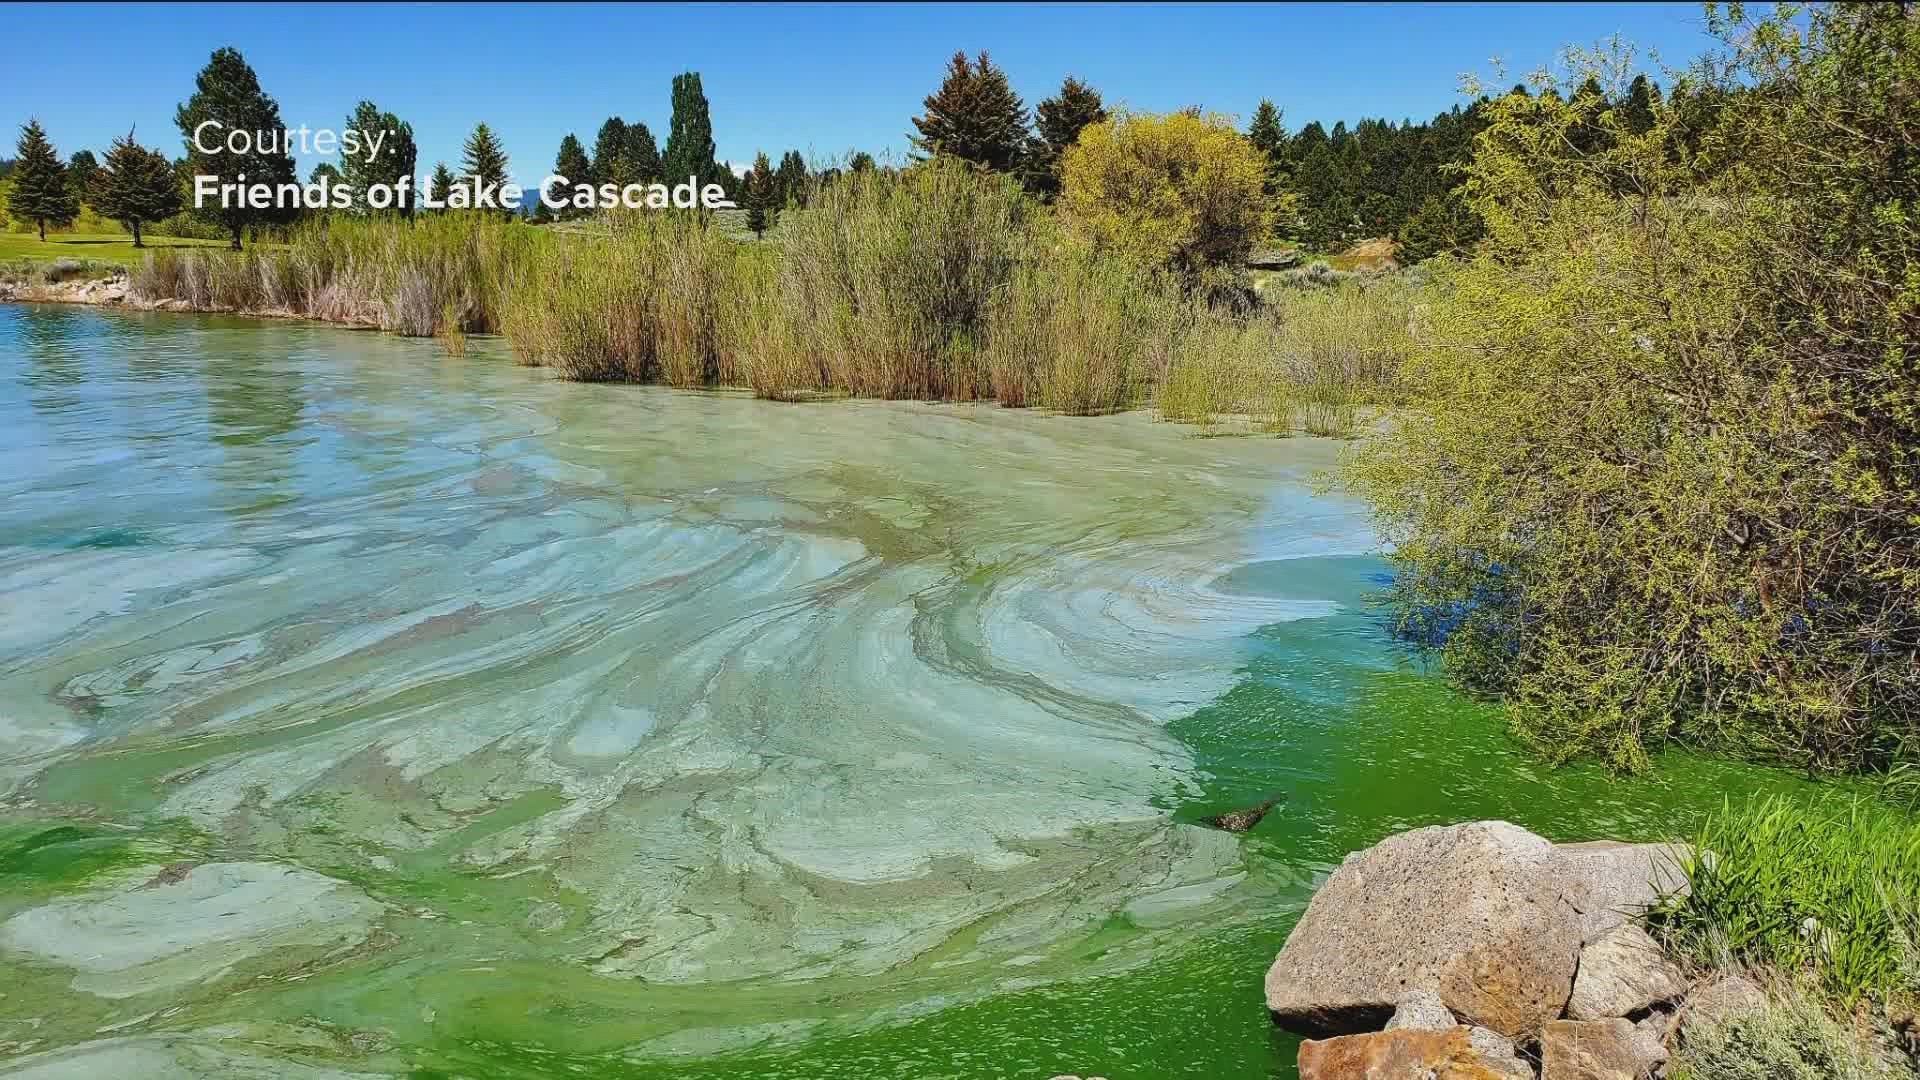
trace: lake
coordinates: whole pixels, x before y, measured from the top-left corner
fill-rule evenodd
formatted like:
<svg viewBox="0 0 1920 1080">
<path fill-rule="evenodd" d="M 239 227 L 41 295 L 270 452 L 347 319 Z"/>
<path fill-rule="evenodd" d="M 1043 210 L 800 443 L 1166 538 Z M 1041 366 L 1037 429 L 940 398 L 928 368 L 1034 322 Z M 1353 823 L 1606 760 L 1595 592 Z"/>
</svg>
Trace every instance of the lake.
<svg viewBox="0 0 1920 1080">
<path fill-rule="evenodd" d="M 1316 491 L 1342 446 L 1325 440 L 1213 437 L 1139 414 L 1075 419 L 984 406 L 867 402 L 780 404 L 729 394 L 569 384 L 514 364 L 495 340 L 451 358 L 436 344 L 310 324 L 0 304 L 0 1050 L 23 1075 L 802 1077 L 1292 1077 L 1295 1041 L 1267 1023 L 1260 978 L 1316 884 L 1346 853 L 1406 827 L 1498 816 L 1560 839 L 1666 837 L 1734 794 L 1797 784 L 1781 773 L 1672 754 L 1643 778 L 1540 766 L 1509 742 L 1496 711 L 1461 699 L 1391 644 L 1367 598 L 1386 580 L 1362 507 Z M 1228 835 L 1197 820 L 1278 794 L 1287 800 L 1250 834 Z"/>
</svg>

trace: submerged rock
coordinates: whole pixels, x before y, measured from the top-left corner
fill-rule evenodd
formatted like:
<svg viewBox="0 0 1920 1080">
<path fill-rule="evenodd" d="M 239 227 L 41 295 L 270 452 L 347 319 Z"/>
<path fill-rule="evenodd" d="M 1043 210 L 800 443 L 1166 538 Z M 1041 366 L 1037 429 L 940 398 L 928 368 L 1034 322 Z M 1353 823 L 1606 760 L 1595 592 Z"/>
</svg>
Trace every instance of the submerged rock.
<svg viewBox="0 0 1920 1080">
<path fill-rule="evenodd" d="M 1226 831 L 1239 833 L 1250 831 L 1277 805 L 1284 800 L 1284 796 L 1275 796 L 1253 807 L 1233 811 L 1201 819 L 1203 823 Z"/>
</svg>

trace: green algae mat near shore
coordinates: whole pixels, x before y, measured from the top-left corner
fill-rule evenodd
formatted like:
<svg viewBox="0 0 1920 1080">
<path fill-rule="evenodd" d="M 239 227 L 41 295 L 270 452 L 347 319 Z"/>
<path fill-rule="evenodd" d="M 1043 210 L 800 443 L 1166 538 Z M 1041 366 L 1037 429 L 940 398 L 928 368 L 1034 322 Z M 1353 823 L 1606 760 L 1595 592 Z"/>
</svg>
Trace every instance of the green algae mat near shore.
<svg viewBox="0 0 1920 1080">
<path fill-rule="evenodd" d="M 0 306 L 0 1069 L 30 1076 L 1291 1077 L 1293 1044 L 1265 1022 L 1259 978 L 1318 880 L 1348 852 L 1408 826 L 1502 816 L 1559 839 L 1669 836 L 1730 795 L 1796 784 L 1782 774 L 1677 756 L 1633 780 L 1537 766 L 1507 743 L 1497 718 L 1403 661 L 1365 603 L 1384 571 L 1357 506 L 1311 492 L 1339 445 L 1316 440 L 1204 439 L 1141 414 L 1080 420 L 986 407 L 864 402 L 785 406 L 731 394 L 563 384 L 481 342 L 462 359 L 423 343 L 322 327 L 179 315 Z M 1227 835 L 1197 821 L 1278 794 L 1287 800 L 1249 835 Z"/>
</svg>

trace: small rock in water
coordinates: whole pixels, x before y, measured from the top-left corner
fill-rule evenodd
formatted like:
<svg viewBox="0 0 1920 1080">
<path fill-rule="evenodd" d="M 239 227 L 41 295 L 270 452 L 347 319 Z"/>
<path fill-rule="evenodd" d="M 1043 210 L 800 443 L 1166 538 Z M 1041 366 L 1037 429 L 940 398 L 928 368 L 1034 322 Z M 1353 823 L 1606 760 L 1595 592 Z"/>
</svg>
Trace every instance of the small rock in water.
<svg viewBox="0 0 1920 1080">
<path fill-rule="evenodd" d="M 1238 810 L 1202 819 L 1203 823 L 1230 832 L 1247 832 L 1256 826 L 1267 814 L 1270 810 L 1281 802 L 1283 797 L 1277 796 L 1269 799 L 1254 807 Z"/>
</svg>

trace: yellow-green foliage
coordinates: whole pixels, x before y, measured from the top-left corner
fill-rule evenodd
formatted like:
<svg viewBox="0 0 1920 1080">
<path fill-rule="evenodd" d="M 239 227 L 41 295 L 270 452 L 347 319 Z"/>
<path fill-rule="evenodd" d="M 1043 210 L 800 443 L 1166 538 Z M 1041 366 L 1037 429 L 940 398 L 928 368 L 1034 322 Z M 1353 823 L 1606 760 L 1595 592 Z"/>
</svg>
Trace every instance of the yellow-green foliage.
<svg viewBox="0 0 1920 1080">
<path fill-rule="evenodd" d="M 1122 114 L 1085 128 L 1061 160 L 1061 209 L 1105 251 L 1147 264 L 1189 271 L 1236 263 L 1271 230 L 1274 207 L 1265 190 L 1268 162 L 1225 116 L 1182 112 L 1168 115 Z"/>
<path fill-rule="evenodd" d="M 1911 1080 L 1914 1071 L 1896 1065 L 1891 1054 L 1873 1047 L 1857 1028 L 1834 1019 L 1813 996 L 1796 993 L 1775 1001 L 1769 1009 L 1709 1021 L 1690 1027 L 1683 1050 L 1672 1060 L 1667 1074 L 1675 1080 Z"/>
<path fill-rule="evenodd" d="M 1919 366 L 1920 265 L 1911 208 L 1920 186 L 1887 147 L 1920 137 L 1920 24 L 1886 7 L 1818 8 L 1804 29 L 1784 17 L 1727 29 L 1736 83 L 1686 81 L 1656 107 L 1652 130 L 1637 136 L 1574 90 L 1494 100 L 1466 188 L 1489 231 L 1478 255 L 1442 276 L 1424 347 L 1409 368 L 1410 406 L 1388 434 L 1363 444 L 1351 478 L 1376 504 L 1382 534 L 1394 544 L 1400 626 L 1414 638 L 1442 647 L 1451 673 L 1467 685 L 1506 697 L 1520 732 L 1555 759 L 1590 752 L 1624 768 L 1643 764 L 1647 747 L 1675 737 L 1813 766 L 1880 769 L 1920 748 L 1920 607 Z"/>
</svg>

